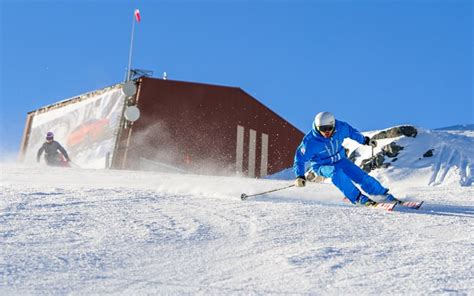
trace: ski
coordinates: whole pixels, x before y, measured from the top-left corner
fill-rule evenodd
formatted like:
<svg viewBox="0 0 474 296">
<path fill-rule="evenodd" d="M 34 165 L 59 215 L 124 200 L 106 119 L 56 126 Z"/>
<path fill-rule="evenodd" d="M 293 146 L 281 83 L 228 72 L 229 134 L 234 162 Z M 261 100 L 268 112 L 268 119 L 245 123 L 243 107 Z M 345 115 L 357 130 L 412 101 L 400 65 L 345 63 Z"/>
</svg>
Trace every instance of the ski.
<svg viewBox="0 0 474 296">
<path fill-rule="evenodd" d="M 371 205 L 367 205 L 364 207 L 372 208 L 381 209 L 389 211 L 393 211 L 393 210 L 397 204 L 395 203 L 378 202 L 378 203 Z"/>
<path fill-rule="evenodd" d="M 377 209 L 381 209 L 389 211 L 393 211 L 393 210 L 397 204 L 398 203 L 388 202 L 376 202 L 376 204 L 370 205 L 363 205 L 357 204 L 357 206 L 362 207 L 373 208 Z M 350 203 L 350 200 L 344 196 L 343 201 L 346 202 Z"/>
<path fill-rule="evenodd" d="M 412 201 L 400 201 L 394 204 L 409 208 L 415 209 L 419 209 L 422 205 L 425 202 L 423 201 L 418 202 Z"/>
</svg>

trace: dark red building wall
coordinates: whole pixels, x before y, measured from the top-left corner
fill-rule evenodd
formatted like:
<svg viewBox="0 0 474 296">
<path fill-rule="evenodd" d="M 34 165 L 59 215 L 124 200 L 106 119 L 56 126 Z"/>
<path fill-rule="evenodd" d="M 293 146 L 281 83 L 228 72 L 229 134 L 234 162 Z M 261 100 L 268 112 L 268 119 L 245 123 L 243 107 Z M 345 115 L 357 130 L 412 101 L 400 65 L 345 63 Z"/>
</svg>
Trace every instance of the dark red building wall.
<svg viewBox="0 0 474 296">
<path fill-rule="evenodd" d="M 248 175 L 249 139 L 249 129 L 256 130 L 255 176 L 260 176 L 261 145 L 262 133 L 268 134 L 268 175 L 277 172 L 292 165 L 295 150 L 304 134 L 239 88 L 147 78 L 140 78 L 137 98 L 141 116 L 133 125 L 132 133 L 123 130 L 118 155 L 123 155 L 127 137 L 131 134 L 124 168 L 139 169 L 140 164 L 147 160 L 174 165 L 188 171 L 215 173 L 235 173 L 236 158 L 237 125 L 244 127 L 243 168 L 244 174 Z"/>
</svg>

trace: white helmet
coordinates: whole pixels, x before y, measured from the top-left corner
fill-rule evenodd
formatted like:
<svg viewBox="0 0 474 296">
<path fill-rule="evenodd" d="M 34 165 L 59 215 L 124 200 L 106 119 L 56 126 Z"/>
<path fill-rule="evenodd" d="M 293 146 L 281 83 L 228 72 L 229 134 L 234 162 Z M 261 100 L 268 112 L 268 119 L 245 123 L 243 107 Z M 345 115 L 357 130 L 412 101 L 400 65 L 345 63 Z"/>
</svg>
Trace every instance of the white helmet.
<svg viewBox="0 0 474 296">
<path fill-rule="evenodd" d="M 332 127 L 332 129 L 334 128 L 335 124 L 335 118 L 333 114 L 329 112 L 320 112 L 315 116 L 314 123 L 313 125 L 315 130 L 320 131 L 321 131 L 320 127 Z"/>
</svg>

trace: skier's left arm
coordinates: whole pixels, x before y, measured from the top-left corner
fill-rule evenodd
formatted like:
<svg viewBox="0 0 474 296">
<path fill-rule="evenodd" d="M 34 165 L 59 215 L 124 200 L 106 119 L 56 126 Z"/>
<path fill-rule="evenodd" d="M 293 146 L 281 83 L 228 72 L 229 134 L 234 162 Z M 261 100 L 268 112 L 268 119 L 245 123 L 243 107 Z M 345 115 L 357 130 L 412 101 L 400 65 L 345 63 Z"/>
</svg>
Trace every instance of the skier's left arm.
<svg viewBox="0 0 474 296">
<path fill-rule="evenodd" d="M 58 143 L 58 149 L 63 155 L 66 159 L 68 161 L 70 161 L 70 159 L 66 150 Z"/>
<path fill-rule="evenodd" d="M 376 148 L 377 144 L 375 140 L 361 134 L 358 130 L 354 128 L 350 125 L 346 123 L 345 122 L 346 129 L 347 127 L 348 137 L 356 141 L 361 144 L 365 145 L 369 145 Z"/>
</svg>

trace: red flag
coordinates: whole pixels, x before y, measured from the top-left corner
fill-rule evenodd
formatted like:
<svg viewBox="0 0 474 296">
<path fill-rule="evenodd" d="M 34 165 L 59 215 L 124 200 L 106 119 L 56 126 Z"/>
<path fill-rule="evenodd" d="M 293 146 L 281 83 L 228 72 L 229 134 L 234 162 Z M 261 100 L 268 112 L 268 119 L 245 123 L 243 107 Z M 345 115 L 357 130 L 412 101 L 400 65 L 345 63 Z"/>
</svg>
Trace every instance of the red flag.
<svg viewBox="0 0 474 296">
<path fill-rule="evenodd" d="M 134 13 L 135 15 L 136 21 L 139 22 L 140 22 L 141 18 L 139 9 L 136 9 Z"/>
</svg>

